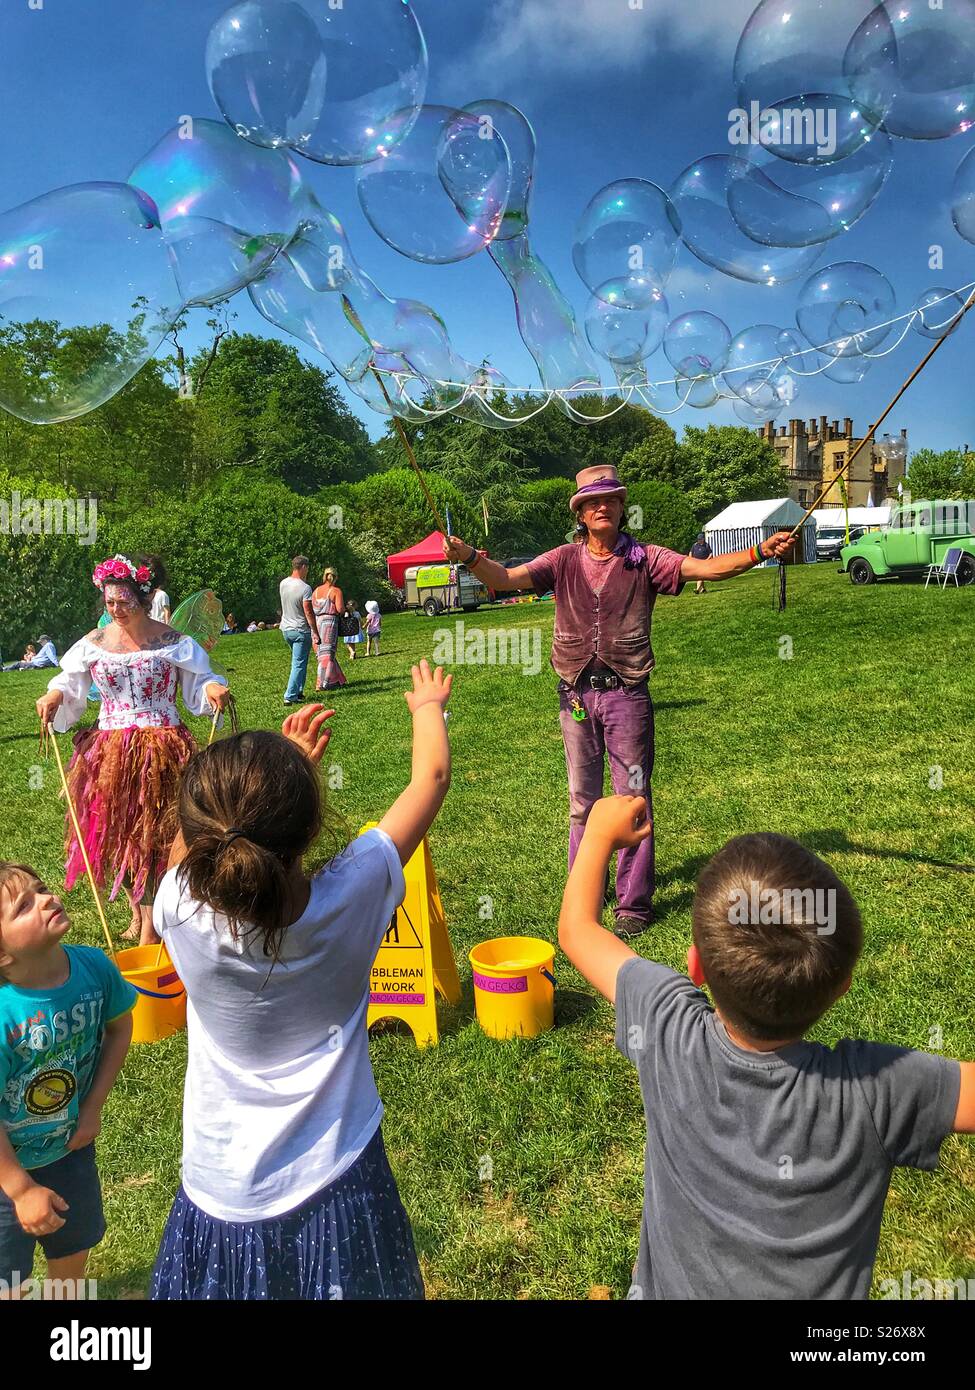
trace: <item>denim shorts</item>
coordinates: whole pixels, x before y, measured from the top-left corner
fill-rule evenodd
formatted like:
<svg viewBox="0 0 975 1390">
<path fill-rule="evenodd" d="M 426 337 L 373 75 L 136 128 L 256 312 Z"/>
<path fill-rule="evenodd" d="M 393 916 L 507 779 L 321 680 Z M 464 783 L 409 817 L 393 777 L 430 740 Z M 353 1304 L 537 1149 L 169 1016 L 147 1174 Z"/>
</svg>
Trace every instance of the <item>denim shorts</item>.
<svg viewBox="0 0 975 1390">
<path fill-rule="evenodd" d="M 41 1186 L 49 1188 L 68 1203 L 69 1210 L 63 1213 L 64 1225 L 50 1235 L 35 1237 L 26 1233 L 18 1221 L 13 1202 L 0 1191 L 0 1279 L 12 1286 L 16 1274 L 18 1283 L 31 1277 L 35 1248 L 39 1242 L 47 1260 L 67 1258 L 92 1248 L 104 1238 L 105 1228 L 100 1183 L 96 1165 L 95 1147 L 92 1143 L 84 1149 L 72 1152 L 54 1163 L 30 1171 L 31 1178 Z"/>
</svg>

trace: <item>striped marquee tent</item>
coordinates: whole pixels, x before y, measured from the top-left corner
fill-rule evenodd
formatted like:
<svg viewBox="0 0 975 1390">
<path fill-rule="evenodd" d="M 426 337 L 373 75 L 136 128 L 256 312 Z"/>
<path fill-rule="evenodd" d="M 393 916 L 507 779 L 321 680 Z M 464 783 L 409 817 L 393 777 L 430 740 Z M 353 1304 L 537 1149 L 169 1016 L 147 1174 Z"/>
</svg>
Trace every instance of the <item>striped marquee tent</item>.
<svg viewBox="0 0 975 1390">
<path fill-rule="evenodd" d="M 793 529 L 802 519 L 805 509 L 789 497 L 771 500 L 740 502 L 729 506 L 705 526 L 705 536 L 714 554 L 723 554 L 750 548 L 780 531 Z M 815 521 L 810 517 L 803 526 L 800 542 L 795 548 L 789 563 L 815 563 L 817 558 Z M 765 565 L 773 565 L 776 561 L 767 561 Z"/>
</svg>

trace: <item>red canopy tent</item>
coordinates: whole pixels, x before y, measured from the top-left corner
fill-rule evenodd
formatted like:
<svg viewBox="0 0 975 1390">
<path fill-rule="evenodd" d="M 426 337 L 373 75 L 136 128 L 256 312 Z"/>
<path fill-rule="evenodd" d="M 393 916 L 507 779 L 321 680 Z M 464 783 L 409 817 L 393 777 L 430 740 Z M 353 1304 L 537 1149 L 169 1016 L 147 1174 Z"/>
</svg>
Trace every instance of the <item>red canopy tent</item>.
<svg viewBox="0 0 975 1390">
<path fill-rule="evenodd" d="M 387 557 L 387 569 L 390 582 L 395 588 L 403 588 L 405 584 L 405 571 L 413 566 L 445 563 L 443 549 L 444 538 L 441 532 L 433 531 L 423 540 L 407 550 Z"/>
<path fill-rule="evenodd" d="M 387 557 L 387 569 L 389 580 L 394 587 L 401 589 L 405 587 L 405 571 L 414 566 L 445 564 L 443 549 L 444 538 L 441 532 L 433 531 L 423 540 L 407 550 Z M 479 554 L 486 556 L 487 552 L 480 549 Z"/>
</svg>

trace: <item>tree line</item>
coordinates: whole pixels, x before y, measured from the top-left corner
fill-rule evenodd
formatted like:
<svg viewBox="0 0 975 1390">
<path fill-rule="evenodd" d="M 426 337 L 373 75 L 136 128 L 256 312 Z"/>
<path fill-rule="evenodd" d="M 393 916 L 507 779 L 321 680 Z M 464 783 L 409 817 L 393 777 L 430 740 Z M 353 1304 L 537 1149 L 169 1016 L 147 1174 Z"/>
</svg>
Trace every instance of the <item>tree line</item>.
<svg viewBox="0 0 975 1390">
<path fill-rule="evenodd" d="M 330 563 L 344 573 L 346 593 L 393 602 L 385 577 L 385 556 L 420 541 L 435 525 L 391 421 L 376 442 L 346 404 L 331 374 L 304 360 L 291 344 L 233 331 L 226 319 L 214 318 L 211 341 L 191 357 L 182 351 L 180 323 L 171 334 L 169 357 L 152 359 L 121 391 L 97 410 L 68 423 L 36 426 L 0 410 L 0 496 L 93 498 L 98 508 L 98 541 L 89 549 L 71 535 L 0 535 L 0 644 L 7 653 L 46 628 L 65 641 L 90 625 L 96 606 L 89 571 L 102 553 L 142 550 L 166 556 L 176 601 L 199 588 L 212 587 L 240 620 L 274 620 L 278 582 L 292 554 L 308 553 L 316 569 Z M 775 450 L 754 431 L 735 427 L 687 428 L 680 442 L 665 419 L 594 396 L 576 403 L 584 413 L 608 417 L 585 427 L 552 406 L 512 429 L 495 430 L 448 415 L 406 427 L 442 514 L 449 507 L 453 530 L 502 559 L 562 544 L 572 525 L 568 502 L 578 470 L 600 462 L 615 463 L 630 490 L 630 526 L 642 538 L 685 551 L 704 522 L 731 501 L 779 495 L 784 484 Z M 50 352 L 78 353 L 77 330 L 52 327 Z M 0 383 L 14 371 L 10 345 L 0 341 Z"/>
</svg>

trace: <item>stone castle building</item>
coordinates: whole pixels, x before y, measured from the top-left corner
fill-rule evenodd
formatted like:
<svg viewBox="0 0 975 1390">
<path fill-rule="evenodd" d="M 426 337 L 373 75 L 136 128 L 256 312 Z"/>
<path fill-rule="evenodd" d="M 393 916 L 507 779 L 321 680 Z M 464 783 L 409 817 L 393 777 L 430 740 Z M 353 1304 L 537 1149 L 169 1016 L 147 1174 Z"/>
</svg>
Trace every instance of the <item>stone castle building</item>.
<svg viewBox="0 0 975 1390">
<path fill-rule="evenodd" d="M 853 420 L 846 417 L 841 431 L 838 419 L 830 423 L 824 415 L 818 420 L 793 419 L 778 428 L 771 421 L 757 432 L 776 449 L 787 479 L 788 494 L 803 507 L 810 506 L 824 486 L 834 478 L 862 438 L 855 435 Z M 845 477 L 849 507 L 884 504 L 897 497 L 897 484 L 905 479 L 908 448 L 907 431 L 902 429 L 900 437 L 885 435 L 863 448 Z M 838 483 L 823 501 L 822 506 L 843 506 Z"/>
</svg>

